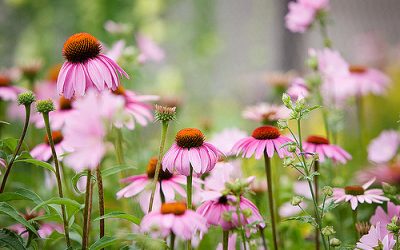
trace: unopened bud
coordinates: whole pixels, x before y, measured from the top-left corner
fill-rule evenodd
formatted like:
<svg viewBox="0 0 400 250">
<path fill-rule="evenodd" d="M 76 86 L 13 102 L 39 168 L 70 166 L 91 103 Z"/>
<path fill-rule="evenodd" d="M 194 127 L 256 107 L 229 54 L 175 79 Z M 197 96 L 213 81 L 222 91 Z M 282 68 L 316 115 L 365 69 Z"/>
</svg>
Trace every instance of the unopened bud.
<svg viewBox="0 0 400 250">
<path fill-rule="evenodd" d="M 330 246 L 335 247 L 339 247 L 341 245 L 341 241 L 340 240 L 336 238 L 331 238 L 329 242 Z"/>
<path fill-rule="evenodd" d="M 323 228 L 322 229 L 321 231 L 324 236 L 330 236 L 336 233 L 336 232 L 332 226 L 327 226 Z"/>
<path fill-rule="evenodd" d="M 328 186 L 324 186 L 322 189 L 323 194 L 328 197 L 332 196 L 333 195 L 333 191 L 332 187 Z"/>
<path fill-rule="evenodd" d="M 291 201 L 291 205 L 294 206 L 298 206 L 302 201 L 303 203 L 304 197 L 300 196 L 294 196 Z"/>
</svg>

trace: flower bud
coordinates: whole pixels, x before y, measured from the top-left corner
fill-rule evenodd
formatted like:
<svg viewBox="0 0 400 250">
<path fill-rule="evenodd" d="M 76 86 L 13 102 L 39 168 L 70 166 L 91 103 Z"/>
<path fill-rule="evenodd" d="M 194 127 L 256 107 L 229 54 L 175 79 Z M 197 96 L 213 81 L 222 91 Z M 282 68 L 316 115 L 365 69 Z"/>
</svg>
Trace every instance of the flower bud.
<svg viewBox="0 0 400 250">
<path fill-rule="evenodd" d="M 294 196 L 291 201 L 291 205 L 294 206 L 298 206 L 302 201 L 303 203 L 304 197 L 300 196 Z"/>
<path fill-rule="evenodd" d="M 324 186 L 322 189 L 323 194 L 328 197 L 331 197 L 333 195 L 333 191 L 332 187 L 328 186 Z"/>
<path fill-rule="evenodd" d="M 293 153 L 296 152 L 297 148 L 295 145 L 288 145 L 287 148 L 288 151 Z"/>
<path fill-rule="evenodd" d="M 339 247 L 341 245 L 341 241 L 340 240 L 336 238 L 331 238 L 329 242 L 330 246 L 335 247 Z"/>
<path fill-rule="evenodd" d="M 397 193 L 397 188 L 385 182 L 382 183 L 382 188 L 384 192 L 384 193 L 392 195 L 396 195 Z"/>
<path fill-rule="evenodd" d="M 277 125 L 279 129 L 284 129 L 288 127 L 288 124 L 286 120 L 281 119 L 277 121 Z"/>
<path fill-rule="evenodd" d="M 171 107 L 161 106 L 156 104 L 155 107 L 155 119 L 162 122 L 168 122 L 176 119 L 176 107 Z"/>
<path fill-rule="evenodd" d="M 26 106 L 31 104 L 36 101 L 34 100 L 36 99 L 34 94 L 32 92 L 28 91 L 29 92 L 25 92 L 18 95 L 18 105 L 24 105 Z"/>
<path fill-rule="evenodd" d="M 321 231 L 324 236 L 330 236 L 336 233 L 336 232 L 332 226 L 327 226 L 323 228 L 322 229 Z"/>
<path fill-rule="evenodd" d="M 40 100 L 36 102 L 36 108 L 39 113 L 48 113 L 55 110 L 54 104 L 52 100 L 50 99 L 46 100 Z"/>
<path fill-rule="evenodd" d="M 285 93 L 283 93 L 282 97 L 282 101 L 287 108 L 291 109 L 292 107 L 291 99 L 289 95 Z"/>
<path fill-rule="evenodd" d="M 247 209 L 242 210 L 242 212 L 245 218 L 250 218 L 248 217 L 252 216 L 252 210 L 249 208 L 245 208 Z"/>
<path fill-rule="evenodd" d="M 387 230 L 393 233 L 394 234 L 398 234 L 400 230 L 399 224 L 398 221 L 398 217 L 396 216 L 394 216 L 389 224 L 387 224 Z"/>
</svg>

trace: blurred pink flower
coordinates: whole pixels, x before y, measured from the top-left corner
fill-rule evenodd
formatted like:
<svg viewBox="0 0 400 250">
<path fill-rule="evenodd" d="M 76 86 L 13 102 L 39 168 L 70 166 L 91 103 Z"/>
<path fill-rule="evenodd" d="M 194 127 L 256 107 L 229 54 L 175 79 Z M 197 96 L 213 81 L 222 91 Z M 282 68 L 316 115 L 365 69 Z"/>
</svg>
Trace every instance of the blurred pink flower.
<svg viewBox="0 0 400 250">
<path fill-rule="evenodd" d="M 153 182 L 157 160 L 156 156 L 150 159 L 148 164 L 146 174 L 138 175 L 125 178 L 120 181 L 123 183 L 128 183 L 130 184 L 116 193 L 118 199 L 122 198 L 137 197 L 142 210 L 145 213 L 147 213 L 151 194 L 151 188 L 149 188 Z M 160 188 L 160 184 L 164 194 L 166 203 L 175 200 L 176 200 L 176 194 L 179 194 L 182 198 L 186 198 L 186 193 L 184 188 L 180 185 L 186 185 L 186 177 L 181 175 L 176 175 L 171 173 L 167 170 L 165 171 L 161 169 L 159 176 L 159 180 L 157 183 L 153 208 L 154 206 L 154 210 L 159 209 L 161 205 Z M 199 186 L 199 181 L 197 178 L 193 178 L 195 188 Z"/>
<path fill-rule="evenodd" d="M 104 25 L 105 30 L 111 34 L 124 34 L 129 32 L 130 31 L 130 27 L 127 24 L 123 23 L 119 23 L 111 20 L 107 20 Z"/>
<path fill-rule="evenodd" d="M 150 233 L 154 237 L 159 237 L 164 238 L 173 233 L 179 238 L 185 240 L 191 239 L 197 230 L 204 233 L 208 230 L 207 228 L 205 219 L 197 213 L 191 210 L 186 210 L 186 204 L 177 202 L 172 203 L 164 203 L 159 211 L 154 211 L 148 214 L 142 219 L 140 227 L 142 232 Z"/>
<path fill-rule="evenodd" d="M 377 163 L 384 163 L 390 161 L 396 154 L 399 148 L 400 144 L 400 135 L 398 131 L 392 130 L 385 130 L 380 133 L 379 136 L 373 139 L 368 146 L 368 160 Z"/>
<path fill-rule="evenodd" d="M 290 86 L 289 87 L 286 92 L 291 98 L 293 101 L 297 101 L 298 99 L 307 98 L 309 95 L 309 89 L 304 79 L 299 77 L 297 77 L 292 81 Z"/>
<path fill-rule="evenodd" d="M 138 59 L 139 63 L 145 63 L 149 61 L 158 62 L 160 62 L 164 60 L 165 56 L 165 52 L 152 40 L 148 37 L 145 36 L 141 34 L 137 34 L 136 38 L 138 49 L 139 47 L 140 53 Z"/>
<path fill-rule="evenodd" d="M 374 178 L 361 186 L 356 185 L 354 186 L 347 186 L 344 188 L 333 188 L 333 196 L 332 198 L 335 203 L 346 202 L 350 202 L 352 210 L 356 209 L 359 203 L 377 203 L 381 204 L 385 201 L 389 201 L 388 197 L 383 196 L 383 191 L 380 189 L 367 189 L 377 180 Z"/>
<path fill-rule="evenodd" d="M 294 216 L 301 213 L 302 211 L 302 209 L 298 206 L 294 206 L 290 203 L 292 202 L 286 202 L 281 205 L 279 209 L 279 215 L 282 217 L 289 217 Z M 307 208 L 307 204 L 303 202 L 302 201 L 301 206 L 304 210 L 305 209 Z"/>
<path fill-rule="evenodd" d="M 289 2 L 288 9 L 289 7 L 289 11 L 288 13 L 285 17 L 286 26 L 290 31 L 299 33 L 303 33 L 308 30 L 309 26 L 310 27 L 314 20 L 315 16 L 315 9 L 311 8 L 310 7 L 305 5 L 300 2 Z"/>
<path fill-rule="evenodd" d="M 121 84 L 119 86 L 113 93 L 124 98 L 125 102 L 125 110 L 128 115 L 129 113 L 129 118 L 123 122 L 115 123 L 115 126 L 121 128 L 123 125 L 132 130 L 135 128 L 135 122 L 139 123 L 142 126 L 146 126 L 150 122 L 154 120 L 152 109 L 152 106 L 146 102 L 159 100 L 159 97 L 155 95 L 139 95 L 132 91 L 123 88 Z"/>
<path fill-rule="evenodd" d="M 57 109 L 49 113 L 49 119 L 51 127 L 54 130 L 61 130 L 64 125 L 70 114 L 74 111 L 72 103 L 73 103 L 73 99 L 70 100 L 66 98 L 62 96 L 57 99 L 56 105 L 55 103 L 56 108 Z M 42 116 L 41 115 L 39 116 L 35 116 L 31 118 L 35 122 L 35 126 L 38 128 L 44 128 L 45 126 L 44 121 Z"/>
<path fill-rule="evenodd" d="M 305 6 L 315 9 L 316 11 L 329 8 L 329 6 L 330 0 L 299 0 L 297 1 Z"/>
<path fill-rule="evenodd" d="M 317 153 L 321 162 L 323 162 L 327 159 L 331 159 L 334 163 L 340 162 L 338 163 L 345 164 L 348 160 L 352 159 L 351 155 L 339 146 L 332 144 L 330 144 L 329 140 L 321 136 L 314 135 L 310 136 L 309 136 L 305 142 L 303 142 L 303 150 L 308 153 Z"/>
<path fill-rule="evenodd" d="M 241 139 L 246 137 L 247 133 L 237 128 L 226 128 L 220 132 L 213 135 L 212 139 L 210 141 L 211 145 L 212 144 L 221 151 L 227 156 L 232 156 L 231 154 L 231 150 L 235 143 Z"/>
<path fill-rule="evenodd" d="M 361 237 L 361 238 L 358 243 L 357 241 L 356 247 L 357 249 L 368 250 L 382 249 L 383 250 L 392 250 L 394 246 L 396 241 L 394 240 L 393 235 L 385 233 L 386 232 L 381 231 L 380 223 L 378 222 L 376 226 L 372 226 L 367 234 Z"/>
<path fill-rule="evenodd" d="M 57 81 L 60 70 L 62 66 L 62 64 L 54 64 L 48 71 L 48 73 L 46 79 L 42 81 L 35 83 L 34 90 L 35 95 L 38 100 L 42 100 L 49 99 L 56 100 L 59 98 L 59 94 L 57 92 Z"/>
<path fill-rule="evenodd" d="M 34 147 L 31 151 L 30 153 L 32 157 L 37 159 L 41 161 L 46 161 L 50 160 L 51 157 L 52 159 L 52 154 L 51 149 L 47 135 L 45 137 L 44 143 L 39 144 Z M 66 146 L 64 142 L 64 138 L 61 132 L 62 131 L 52 131 L 52 136 L 57 156 L 60 160 L 62 159 L 63 155 L 69 151 L 67 146 Z"/>
<path fill-rule="evenodd" d="M 400 164 L 399 162 L 395 162 L 395 163 L 387 165 L 382 165 L 374 166 L 368 169 L 360 170 L 357 175 L 357 179 L 360 181 L 366 181 L 372 178 L 376 178 L 378 183 L 385 182 L 393 185 L 397 185 L 400 184 Z"/>
<path fill-rule="evenodd" d="M 378 206 L 375 211 L 374 215 L 370 218 L 370 222 L 371 224 L 377 226 L 379 222 L 380 224 L 380 228 L 381 232 L 389 233 L 388 232 L 386 227 L 388 223 L 389 224 L 394 216 L 400 217 L 400 206 L 397 206 L 393 203 L 389 201 L 388 203 L 387 201 L 387 213 L 383 210 L 382 206 Z"/>
<path fill-rule="evenodd" d="M 165 154 L 162 162 L 163 170 L 167 169 L 171 172 L 177 171 L 178 173 L 186 176 L 190 176 L 190 167 L 192 167 L 194 175 L 201 175 L 210 172 L 223 154 L 223 153 L 211 144 L 205 141 L 204 135 L 200 130 L 193 128 L 187 128 L 179 131 L 176 136 L 175 142 Z"/>
<path fill-rule="evenodd" d="M 72 98 L 74 95 L 83 96 L 89 88 L 94 88 L 100 91 L 107 89 L 115 90 L 120 83 L 118 74 L 127 78 L 130 78 L 125 71 L 117 65 L 114 61 L 103 54 L 101 54 L 101 45 L 95 37 L 87 33 L 78 33 L 73 35 L 64 43 L 63 54 L 67 61 L 63 65 L 60 71 L 57 82 L 57 89 L 58 93 L 68 99 Z"/>
<path fill-rule="evenodd" d="M 232 152 L 238 155 L 242 152 L 242 157 L 249 158 L 254 154 L 256 159 L 260 159 L 266 151 L 268 157 L 273 157 L 275 150 L 280 158 L 282 158 L 291 154 L 286 148 L 281 146 L 289 142 L 292 142 L 292 140 L 285 136 L 281 135 L 279 131 L 276 127 L 267 125 L 265 126 L 259 127 L 254 130 L 251 137 L 247 137 L 238 141 L 232 149 Z"/>
<path fill-rule="evenodd" d="M 12 82 L 13 82 L 12 78 L 6 71 L 2 72 L 0 72 L 0 99 L 4 101 L 13 101 L 17 100 L 18 94 L 22 93 L 25 89 L 15 86 L 13 86 Z"/>
<path fill-rule="evenodd" d="M 218 192 L 222 192 L 226 187 L 225 188 L 225 183 L 231 182 L 242 177 L 241 169 L 236 167 L 232 164 L 227 162 L 217 162 L 214 168 L 206 178 L 204 181 L 204 189 L 206 190 L 210 190 Z"/>
<path fill-rule="evenodd" d="M 126 46 L 126 44 L 124 40 L 119 40 L 113 44 L 111 48 L 110 48 L 106 51 L 105 55 L 114 61 L 117 62 L 120 57 L 121 57 Z"/>
<path fill-rule="evenodd" d="M 242 113 L 242 116 L 246 119 L 247 119 L 265 124 L 270 124 L 270 123 L 278 121 L 280 119 L 285 119 L 289 118 L 290 114 L 290 110 L 285 107 L 286 106 L 280 105 L 276 105 L 265 103 L 259 103 L 258 105 L 252 106 L 247 107 Z"/>
<path fill-rule="evenodd" d="M 385 94 L 386 91 L 389 86 L 390 82 L 389 77 L 379 70 L 358 65 L 351 65 L 349 68 L 350 74 L 350 78 L 355 96 L 363 96 L 368 94 L 381 95 Z"/>
<path fill-rule="evenodd" d="M 228 250 L 236 250 L 236 248 L 237 234 L 233 232 L 229 235 L 228 242 Z M 223 243 L 219 243 L 217 246 L 216 250 L 223 250 Z M 242 249 L 242 248 L 243 247 L 239 248 Z"/>
<path fill-rule="evenodd" d="M 90 91 L 83 97 L 76 100 L 73 104 L 74 112 L 71 113 L 65 123 L 63 131 L 65 144 L 72 150 L 64 159 L 64 162 L 79 172 L 85 169 L 93 169 L 97 167 L 106 152 L 106 146 L 105 139 L 107 126 L 111 126 L 116 120 L 120 119 L 124 104 L 123 99 L 108 92 L 97 93 L 94 91 Z"/>
</svg>

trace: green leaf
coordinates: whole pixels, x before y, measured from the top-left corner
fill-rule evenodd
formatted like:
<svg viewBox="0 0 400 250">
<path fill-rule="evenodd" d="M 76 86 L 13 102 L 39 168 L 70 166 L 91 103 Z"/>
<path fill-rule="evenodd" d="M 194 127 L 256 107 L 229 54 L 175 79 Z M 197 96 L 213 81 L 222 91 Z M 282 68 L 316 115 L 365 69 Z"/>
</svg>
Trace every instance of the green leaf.
<svg viewBox="0 0 400 250">
<path fill-rule="evenodd" d="M 303 223 L 307 223 L 310 224 L 315 227 L 319 227 L 318 226 L 316 222 L 314 217 L 313 219 L 313 217 L 309 215 L 304 215 L 306 216 L 299 216 L 291 217 L 285 220 L 288 221 L 295 220 Z"/>
<path fill-rule="evenodd" d="M 46 205 L 53 204 L 64 205 L 68 208 L 72 208 L 74 210 L 82 209 L 83 205 L 74 200 L 67 198 L 54 197 L 37 205 L 33 210 L 37 210 L 37 209 Z"/>
<path fill-rule="evenodd" d="M 102 249 L 108 246 L 110 246 L 116 243 L 118 240 L 117 238 L 108 236 L 104 236 L 104 237 L 98 240 L 90 246 L 89 250 L 97 250 Z"/>
<path fill-rule="evenodd" d="M 123 212 L 118 211 L 114 211 L 112 212 L 111 212 L 95 219 L 93 220 L 96 221 L 97 221 L 101 219 L 115 218 L 128 220 L 129 221 L 135 224 L 139 225 L 140 223 L 140 219 L 134 216 Z"/>
<path fill-rule="evenodd" d="M 135 167 L 127 165 L 118 165 L 113 167 L 105 169 L 102 172 L 101 170 L 102 177 L 105 177 L 110 176 L 123 171 L 131 169 L 136 169 Z"/>
<path fill-rule="evenodd" d="M 82 192 L 77 188 L 77 184 L 80 178 L 84 176 L 87 176 L 87 172 L 85 171 L 78 173 L 76 175 L 75 174 L 71 180 L 72 184 L 72 185 L 76 193 L 77 192 L 79 194 L 84 193 Z"/>
<path fill-rule="evenodd" d="M 16 221 L 23 225 L 37 235 L 37 232 L 35 228 L 22 216 L 20 214 L 15 208 L 8 204 L 4 202 L 0 202 L 0 213 L 8 215 L 10 217 Z"/>
<path fill-rule="evenodd" d="M 26 250 L 25 246 L 24 246 L 22 238 L 14 232 L 8 229 L 4 228 L 2 229 L 0 229 L 0 248 L 4 248 L 16 250 Z"/>
<path fill-rule="evenodd" d="M 15 163 L 27 163 L 37 166 L 42 167 L 49 170 L 53 172 L 55 172 L 54 168 L 53 167 L 53 166 L 48 163 L 44 162 L 34 159 L 24 159 L 22 160 L 16 160 Z"/>
<path fill-rule="evenodd" d="M 37 204 L 39 204 L 44 201 L 35 193 L 34 192 L 24 188 L 19 188 L 13 192 L 9 192 L 1 193 L 0 196 L 0 202 L 6 201 L 19 200 L 29 200 Z"/>
</svg>

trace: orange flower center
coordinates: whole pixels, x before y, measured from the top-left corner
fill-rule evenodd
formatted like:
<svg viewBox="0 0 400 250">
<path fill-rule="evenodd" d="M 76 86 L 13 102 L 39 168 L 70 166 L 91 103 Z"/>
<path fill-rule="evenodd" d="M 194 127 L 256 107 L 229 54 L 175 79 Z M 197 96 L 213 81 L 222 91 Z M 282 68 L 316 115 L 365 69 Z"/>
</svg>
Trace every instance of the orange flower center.
<svg viewBox="0 0 400 250">
<path fill-rule="evenodd" d="M 54 144 L 58 144 L 59 143 L 63 140 L 63 136 L 61 132 L 62 131 L 52 131 L 52 137 Z M 45 143 L 50 144 L 48 136 L 46 135 L 44 139 Z"/>
<path fill-rule="evenodd" d="M 367 70 L 368 69 L 364 66 L 360 65 L 350 65 L 349 67 L 349 71 L 352 73 L 357 74 L 361 74 L 366 72 Z"/>
<path fill-rule="evenodd" d="M 278 138 L 280 136 L 280 132 L 279 131 L 276 127 L 268 125 L 264 126 L 262 126 L 255 129 L 252 134 L 252 137 L 259 140 L 274 139 Z"/>
<path fill-rule="evenodd" d="M 176 140 L 177 145 L 183 148 L 188 148 L 199 147 L 203 145 L 205 139 L 203 133 L 199 130 L 195 128 L 187 128 L 179 131 L 176 136 L 175 140 Z"/>
<path fill-rule="evenodd" d="M 306 141 L 309 143 L 318 144 L 330 144 L 329 140 L 326 138 L 321 136 L 313 135 L 311 136 L 309 136 Z"/>
<path fill-rule="evenodd" d="M 365 191 L 363 187 L 362 186 L 358 186 L 356 185 L 354 186 L 347 186 L 343 189 L 345 189 L 345 193 L 349 195 L 363 195 Z"/>
<path fill-rule="evenodd" d="M 77 33 L 68 38 L 64 45 L 63 50 L 63 55 L 69 62 L 76 63 L 80 63 L 85 62 L 89 59 L 97 57 L 100 53 L 101 49 L 101 45 L 99 41 L 93 36 L 87 33 Z"/>
<path fill-rule="evenodd" d="M 0 87 L 4 87 L 12 85 L 11 84 L 11 79 L 8 77 L 4 75 L 0 75 Z"/>
<path fill-rule="evenodd" d="M 117 89 L 111 92 L 114 94 L 117 95 L 125 95 L 126 90 L 125 89 L 121 84 L 117 87 Z"/>
<path fill-rule="evenodd" d="M 55 82 L 53 83 L 57 82 L 58 77 L 60 69 L 61 69 L 62 65 L 61 64 L 57 64 L 53 66 L 49 69 L 48 73 L 47 78 L 50 82 Z"/>
<path fill-rule="evenodd" d="M 161 209 L 161 213 L 163 214 L 167 214 L 182 215 L 185 213 L 186 209 L 186 204 L 182 202 L 169 202 L 171 203 L 166 203 L 162 204 Z"/>
<path fill-rule="evenodd" d="M 146 172 L 148 177 L 153 179 L 155 175 L 155 172 L 158 160 L 157 157 L 152 157 L 149 161 L 148 163 Z M 173 175 L 167 170 L 164 171 L 162 168 L 162 164 L 159 173 L 158 180 L 166 180 L 170 179 Z"/>
<path fill-rule="evenodd" d="M 61 96 L 59 100 L 59 104 L 60 110 L 71 110 L 72 108 L 72 101 L 68 99 L 64 98 L 66 97 Z"/>
</svg>

